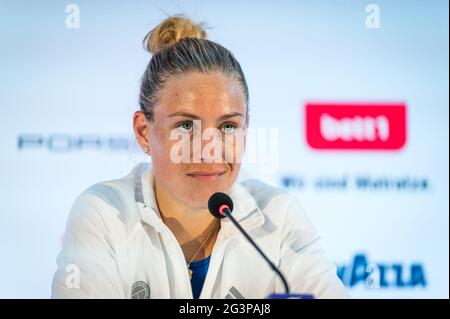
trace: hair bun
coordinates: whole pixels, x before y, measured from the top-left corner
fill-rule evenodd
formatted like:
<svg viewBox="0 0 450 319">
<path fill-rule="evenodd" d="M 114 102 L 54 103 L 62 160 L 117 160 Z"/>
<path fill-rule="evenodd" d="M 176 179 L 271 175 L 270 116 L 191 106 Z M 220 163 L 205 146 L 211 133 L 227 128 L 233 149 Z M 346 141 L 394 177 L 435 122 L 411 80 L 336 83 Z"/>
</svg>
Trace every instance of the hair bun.
<svg viewBox="0 0 450 319">
<path fill-rule="evenodd" d="M 183 15 L 176 15 L 168 18 L 159 24 L 147 34 L 143 41 L 143 44 L 146 50 L 153 54 L 157 53 L 163 49 L 167 48 L 175 44 L 184 38 L 193 38 L 206 39 L 207 35 L 202 23 L 196 24 Z"/>
</svg>

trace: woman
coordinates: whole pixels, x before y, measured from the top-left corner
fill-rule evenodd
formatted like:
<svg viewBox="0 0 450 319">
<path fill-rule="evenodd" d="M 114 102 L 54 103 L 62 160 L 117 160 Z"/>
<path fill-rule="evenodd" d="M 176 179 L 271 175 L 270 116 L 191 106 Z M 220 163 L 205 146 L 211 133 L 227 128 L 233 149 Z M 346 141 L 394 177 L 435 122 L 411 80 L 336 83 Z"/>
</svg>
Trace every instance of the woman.
<svg viewBox="0 0 450 319">
<path fill-rule="evenodd" d="M 172 16 L 150 31 L 143 43 L 153 55 L 142 78 L 140 97 L 140 110 L 134 114 L 133 125 L 137 141 L 145 153 L 151 157 L 152 166 L 141 162 L 126 177 L 93 185 L 81 194 L 73 204 L 67 226 L 63 250 L 58 257 L 58 268 L 53 281 L 53 298 L 266 298 L 269 294 L 284 292 L 283 283 L 228 219 L 215 219 L 208 210 L 208 199 L 215 192 L 226 192 L 234 202 L 233 215 L 285 276 L 293 292 L 312 294 L 316 297 L 330 298 L 347 297 L 346 291 L 337 276 L 335 266 L 325 259 L 319 237 L 296 199 L 287 193 L 255 180 L 240 183 L 236 182 L 245 143 L 245 132 L 249 120 L 248 107 L 249 95 L 245 78 L 238 62 L 227 49 L 207 39 L 204 29 L 183 16 Z M 206 148 L 212 140 L 216 141 L 212 148 L 205 152 Z M 209 138 L 204 139 L 204 133 L 211 128 Z"/>
</svg>

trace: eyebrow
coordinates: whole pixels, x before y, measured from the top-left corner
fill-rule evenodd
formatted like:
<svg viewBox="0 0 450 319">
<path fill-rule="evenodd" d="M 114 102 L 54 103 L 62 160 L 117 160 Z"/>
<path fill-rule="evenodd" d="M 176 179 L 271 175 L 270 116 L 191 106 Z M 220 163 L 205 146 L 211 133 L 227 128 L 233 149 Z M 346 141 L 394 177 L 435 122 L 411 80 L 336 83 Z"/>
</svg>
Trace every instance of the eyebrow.
<svg viewBox="0 0 450 319">
<path fill-rule="evenodd" d="M 200 119 L 202 118 L 192 113 L 181 111 L 170 114 L 168 117 L 182 116 L 194 119 Z M 225 114 L 219 117 L 218 121 L 221 121 L 232 117 L 239 116 L 244 117 L 244 114 L 239 112 L 234 112 L 226 114 Z"/>
</svg>

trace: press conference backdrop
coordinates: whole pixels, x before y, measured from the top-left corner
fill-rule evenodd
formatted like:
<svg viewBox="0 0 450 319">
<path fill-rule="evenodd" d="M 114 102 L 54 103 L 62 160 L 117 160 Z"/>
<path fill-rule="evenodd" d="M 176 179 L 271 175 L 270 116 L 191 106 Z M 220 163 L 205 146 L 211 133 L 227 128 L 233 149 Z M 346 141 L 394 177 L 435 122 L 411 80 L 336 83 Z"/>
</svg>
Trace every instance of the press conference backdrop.
<svg viewBox="0 0 450 319">
<path fill-rule="evenodd" d="M 253 148 L 246 160 L 241 178 L 256 177 L 288 190 L 298 197 L 323 238 L 328 257 L 336 263 L 339 275 L 354 298 L 449 298 L 449 196 L 449 192 L 448 1 L 442 1 L 149 1 L 11 1 L 0 1 L 1 66 L 0 89 L 1 197 L 0 230 L 0 298 L 48 298 L 69 210 L 77 195 L 93 183 L 124 176 L 138 163 L 147 160 L 136 145 L 132 129 L 132 114 L 138 107 L 139 80 L 150 58 L 141 46 L 142 37 L 168 14 L 184 13 L 194 20 L 208 22 L 209 38 L 229 48 L 239 60 L 248 80 Z"/>
</svg>

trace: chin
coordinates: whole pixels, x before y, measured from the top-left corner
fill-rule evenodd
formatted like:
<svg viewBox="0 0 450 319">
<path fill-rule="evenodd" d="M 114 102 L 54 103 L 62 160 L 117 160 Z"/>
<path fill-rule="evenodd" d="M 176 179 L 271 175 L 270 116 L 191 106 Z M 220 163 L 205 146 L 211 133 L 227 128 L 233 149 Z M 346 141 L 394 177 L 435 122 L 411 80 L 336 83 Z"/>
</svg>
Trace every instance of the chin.
<svg viewBox="0 0 450 319">
<path fill-rule="evenodd" d="M 197 196 L 189 198 L 186 200 L 186 204 L 193 209 L 204 209 L 208 207 L 208 201 L 211 194 L 212 196 L 212 193 L 207 195 L 201 196 Z"/>
<path fill-rule="evenodd" d="M 208 201 L 211 195 L 216 192 L 223 192 L 223 189 L 219 188 L 211 187 L 211 188 L 203 190 L 197 189 L 194 188 L 189 194 L 189 195 L 185 197 L 185 204 L 190 207 L 194 209 L 204 209 L 208 207 Z"/>
<path fill-rule="evenodd" d="M 183 200 L 186 205 L 194 209 L 203 209 L 208 207 L 208 201 L 211 195 L 217 192 L 222 192 L 227 193 L 232 184 L 233 180 L 229 174 L 226 173 L 221 176 L 216 178 L 194 178 L 190 176 L 187 176 L 178 184 L 183 185 L 184 191 L 179 195 L 183 194 Z"/>
</svg>

